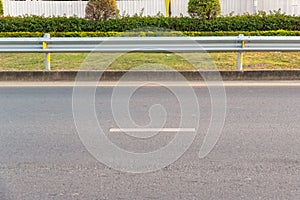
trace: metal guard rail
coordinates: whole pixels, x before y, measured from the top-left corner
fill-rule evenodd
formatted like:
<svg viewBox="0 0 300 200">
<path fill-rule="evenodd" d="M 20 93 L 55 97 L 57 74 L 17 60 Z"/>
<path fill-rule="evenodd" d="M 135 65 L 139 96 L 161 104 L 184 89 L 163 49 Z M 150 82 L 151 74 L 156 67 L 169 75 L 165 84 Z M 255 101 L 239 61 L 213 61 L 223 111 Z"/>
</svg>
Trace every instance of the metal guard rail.
<svg viewBox="0 0 300 200">
<path fill-rule="evenodd" d="M 280 36 L 263 37 L 259 36 L 245 36 L 243 35 L 226 37 L 113 37 L 109 38 L 105 37 L 91 38 L 50 38 L 50 34 L 45 34 L 45 36 L 41 38 L 0 38 L 0 53 L 45 53 L 46 57 L 45 61 L 46 65 L 46 70 L 50 70 L 50 53 L 94 52 L 101 52 L 105 53 L 110 52 L 176 52 L 180 53 L 189 52 L 238 52 L 238 70 L 243 70 L 243 52 L 251 52 L 255 51 L 259 52 L 270 51 L 284 51 L 289 52 L 296 51 L 300 51 L 300 36 L 288 36 L 284 37 Z"/>
</svg>

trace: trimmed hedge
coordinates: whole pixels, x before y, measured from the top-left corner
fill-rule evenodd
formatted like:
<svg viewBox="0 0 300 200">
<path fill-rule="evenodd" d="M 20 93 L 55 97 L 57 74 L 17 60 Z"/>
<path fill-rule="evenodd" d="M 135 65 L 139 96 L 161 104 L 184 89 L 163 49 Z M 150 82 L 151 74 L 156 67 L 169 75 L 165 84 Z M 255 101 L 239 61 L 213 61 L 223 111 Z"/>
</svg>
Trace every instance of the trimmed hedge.
<svg viewBox="0 0 300 200">
<path fill-rule="evenodd" d="M 57 17 L 47 18 L 34 16 L 16 17 L 4 17 L 0 18 L 0 32 L 124 32 L 138 29 L 140 31 L 144 29 L 156 29 L 178 31 L 191 31 L 204 32 L 227 31 L 260 31 L 279 30 L 300 31 L 300 16 L 288 16 L 277 12 L 267 15 L 263 11 L 258 14 L 253 15 L 247 14 L 240 16 L 224 16 L 211 20 L 184 17 L 172 18 L 167 18 L 162 16 L 150 17 L 142 17 L 138 16 L 117 18 L 104 21 L 95 21 L 73 17 Z"/>
<path fill-rule="evenodd" d="M 277 31 L 254 31 L 248 32 L 246 31 L 228 32 L 221 31 L 217 32 L 174 32 L 176 31 L 168 32 L 150 32 L 152 31 L 144 32 L 50 32 L 51 37 L 123 37 L 130 36 L 141 37 L 172 36 L 182 36 L 182 37 L 186 36 L 190 37 L 201 36 L 238 36 L 239 34 L 243 34 L 246 36 L 300 36 L 300 31 L 289 31 L 279 30 Z M 0 32 L 0 37 L 43 37 L 44 33 L 42 32 Z"/>
</svg>

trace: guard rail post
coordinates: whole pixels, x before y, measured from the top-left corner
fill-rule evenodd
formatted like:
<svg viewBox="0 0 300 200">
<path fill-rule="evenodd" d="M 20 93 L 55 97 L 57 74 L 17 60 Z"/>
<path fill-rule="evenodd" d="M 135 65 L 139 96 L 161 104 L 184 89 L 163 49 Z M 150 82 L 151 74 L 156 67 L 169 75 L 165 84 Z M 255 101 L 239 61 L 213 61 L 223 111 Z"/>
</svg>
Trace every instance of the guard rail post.
<svg viewBox="0 0 300 200">
<path fill-rule="evenodd" d="M 45 53 L 45 70 L 50 71 L 51 69 L 51 63 L 50 65 L 51 59 L 51 54 L 49 53 Z M 48 43 L 44 41 L 42 45 L 43 46 L 43 50 L 47 49 L 48 45 Z M 48 33 L 47 32 L 44 36 L 45 39 L 50 39 L 50 34 Z"/>
<path fill-rule="evenodd" d="M 238 71 L 243 71 L 243 53 L 244 52 L 240 51 L 238 53 Z M 239 42 L 241 42 L 241 47 L 242 49 L 246 47 L 245 46 L 244 36 L 245 35 L 241 34 L 238 36 Z"/>
</svg>

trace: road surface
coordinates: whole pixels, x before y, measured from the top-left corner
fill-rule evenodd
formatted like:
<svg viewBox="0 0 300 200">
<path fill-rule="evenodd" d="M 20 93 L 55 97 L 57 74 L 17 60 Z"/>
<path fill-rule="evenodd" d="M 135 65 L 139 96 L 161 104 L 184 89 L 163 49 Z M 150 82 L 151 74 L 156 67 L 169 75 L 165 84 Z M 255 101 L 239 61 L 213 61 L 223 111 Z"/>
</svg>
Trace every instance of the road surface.
<svg viewBox="0 0 300 200">
<path fill-rule="evenodd" d="M 157 171 L 143 174 L 124 173 L 110 168 L 96 160 L 87 150 L 81 141 L 75 127 L 72 111 L 72 85 L 36 83 L 29 85 L 17 83 L 2 83 L 0 89 L 0 199 L 300 199 L 300 82 L 288 82 L 246 83 L 236 82 L 228 84 L 225 88 L 227 99 L 225 125 L 219 141 L 211 153 L 203 159 L 198 158 L 199 150 L 208 127 L 210 115 L 210 96 L 205 87 L 195 85 L 194 89 L 197 95 L 201 113 L 201 121 L 198 134 L 191 147 L 174 163 Z M 158 87 L 142 87 L 135 93 L 129 107 L 133 118 L 139 126 L 149 124 L 148 107 L 158 102 L 164 106 L 169 116 L 166 123 L 170 126 L 177 124 L 180 113 L 176 99 L 166 88 Z M 129 150 L 140 152 L 145 152 L 153 150 L 173 138 L 172 133 L 154 137 L 151 141 L 129 139 L 120 133 L 108 133 L 108 137 L 116 144 Z M 106 86 L 98 89 L 96 93 L 95 102 L 96 113 L 104 129 L 116 128 L 110 108 L 110 101 L 113 87 Z"/>
</svg>

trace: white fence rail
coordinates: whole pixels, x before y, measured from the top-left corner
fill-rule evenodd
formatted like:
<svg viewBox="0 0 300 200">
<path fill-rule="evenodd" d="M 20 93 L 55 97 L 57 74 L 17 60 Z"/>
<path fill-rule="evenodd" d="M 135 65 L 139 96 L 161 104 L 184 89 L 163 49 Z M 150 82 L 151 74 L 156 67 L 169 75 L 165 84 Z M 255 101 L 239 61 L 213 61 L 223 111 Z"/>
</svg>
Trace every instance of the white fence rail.
<svg viewBox="0 0 300 200">
<path fill-rule="evenodd" d="M 19 1 L 3 0 L 4 8 L 4 15 L 6 16 L 10 15 L 11 16 L 30 15 L 47 16 L 45 17 L 52 16 L 65 16 L 69 17 L 75 15 L 83 18 L 85 15 L 85 8 L 87 4 L 87 1 Z M 165 15 L 166 11 L 164 1 L 152 0 L 131 0 L 127 1 L 117 1 L 119 11 L 121 15 L 129 15 L 140 14 L 143 10 L 143 15 L 147 15 L 154 16 L 160 13 Z"/>
<path fill-rule="evenodd" d="M 73 16 L 84 17 L 87 1 L 19 1 L 3 0 L 4 8 L 4 14 L 12 16 L 29 15 L 59 16 Z M 259 10 L 262 10 L 267 12 L 280 9 L 284 12 L 291 15 L 300 15 L 300 0 L 221 0 L 222 15 L 227 15 L 233 12 L 234 14 L 253 13 Z M 166 9 L 165 0 L 121 0 L 116 2 L 121 14 L 126 14 L 130 15 L 139 14 L 143 9 L 143 14 L 153 16 L 159 13 L 166 15 Z M 188 16 L 187 10 L 188 0 L 171 0 L 171 16 Z"/>
</svg>

